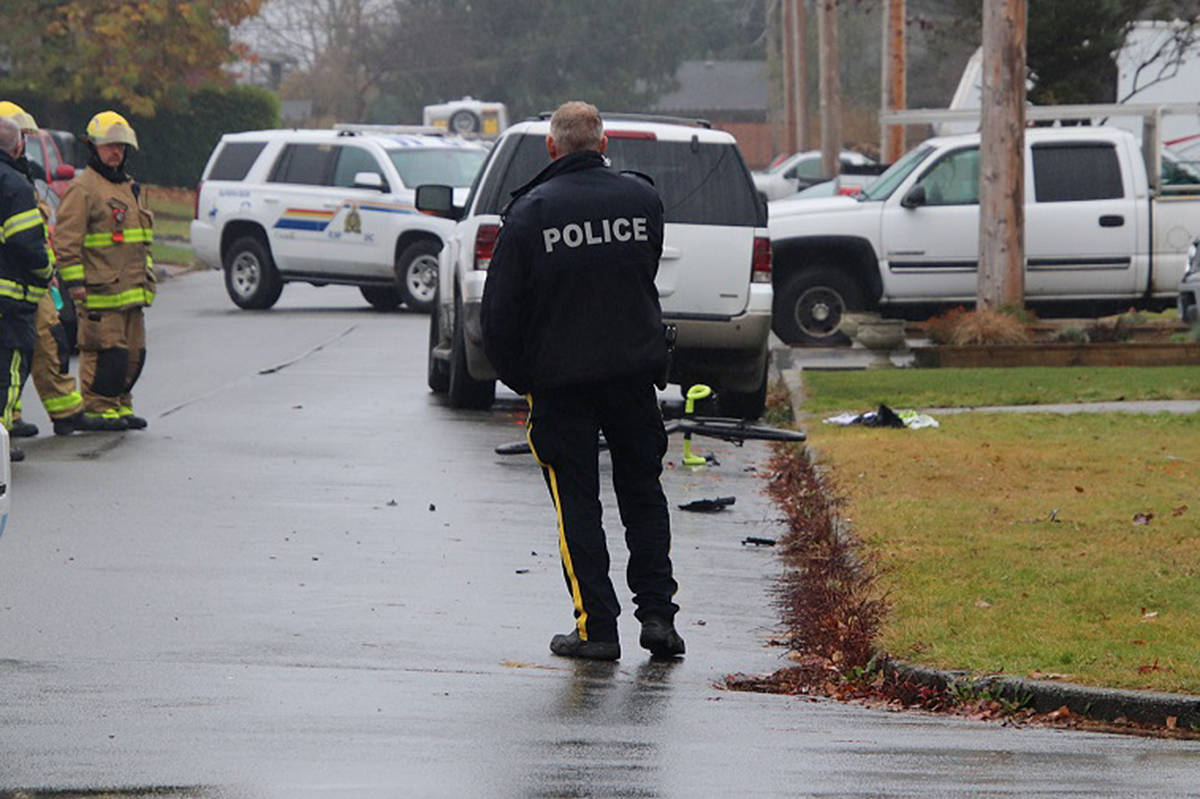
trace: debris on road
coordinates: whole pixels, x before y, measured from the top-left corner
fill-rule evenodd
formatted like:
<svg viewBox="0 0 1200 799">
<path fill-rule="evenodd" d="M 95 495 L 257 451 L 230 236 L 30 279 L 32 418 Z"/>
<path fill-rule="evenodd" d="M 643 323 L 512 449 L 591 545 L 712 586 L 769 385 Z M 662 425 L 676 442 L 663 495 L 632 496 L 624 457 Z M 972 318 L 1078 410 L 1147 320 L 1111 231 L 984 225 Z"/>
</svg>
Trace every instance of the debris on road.
<svg viewBox="0 0 1200 799">
<path fill-rule="evenodd" d="M 749 536 L 743 539 L 741 543 L 744 545 L 748 544 L 758 546 L 774 546 L 776 543 L 776 539 Z"/>
<path fill-rule="evenodd" d="M 736 498 L 732 496 L 727 497 L 718 497 L 710 499 L 702 499 L 682 504 L 678 506 L 681 510 L 696 512 L 718 512 L 735 503 Z"/>
</svg>

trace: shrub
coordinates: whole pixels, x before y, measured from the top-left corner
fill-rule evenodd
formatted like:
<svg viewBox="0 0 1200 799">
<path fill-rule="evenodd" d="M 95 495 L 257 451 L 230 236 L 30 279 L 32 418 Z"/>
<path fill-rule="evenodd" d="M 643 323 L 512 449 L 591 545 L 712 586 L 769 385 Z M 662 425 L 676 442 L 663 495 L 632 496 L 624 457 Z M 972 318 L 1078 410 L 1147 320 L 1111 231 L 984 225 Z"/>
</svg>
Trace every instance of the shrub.
<svg viewBox="0 0 1200 799">
<path fill-rule="evenodd" d="M 981 309 L 962 314 L 952 325 L 948 343 L 959 346 L 970 345 L 1003 345 L 1028 343 L 1032 337 L 1026 325 L 1012 315 L 991 309 Z"/>
<path fill-rule="evenodd" d="M 960 319 L 969 312 L 965 307 L 958 306 L 942 314 L 929 319 L 925 328 L 927 337 L 934 343 L 943 345 L 951 343 L 953 331 Z"/>
</svg>

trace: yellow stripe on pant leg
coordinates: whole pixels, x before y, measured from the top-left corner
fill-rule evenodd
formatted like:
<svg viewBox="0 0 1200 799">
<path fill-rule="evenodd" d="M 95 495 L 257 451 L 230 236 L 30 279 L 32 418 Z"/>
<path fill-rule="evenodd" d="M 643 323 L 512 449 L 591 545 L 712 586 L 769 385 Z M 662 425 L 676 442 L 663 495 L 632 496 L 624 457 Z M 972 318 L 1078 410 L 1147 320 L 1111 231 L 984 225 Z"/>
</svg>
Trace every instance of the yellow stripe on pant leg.
<svg viewBox="0 0 1200 799">
<path fill-rule="evenodd" d="M 3 415 L 3 424 L 6 429 L 11 429 L 14 409 L 20 397 L 20 352 L 14 349 L 10 363 L 9 385 L 5 400 Z"/>
<path fill-rule="evenodd" d="M 532 440 L 532 395 L 528 393 L 525 397 L 530 409 L 530 420 L 526 428 L 527 441 L 534 459 L 549 475 L 552 498 L 555 506 L 559 538 L 560 555 L 570 585 L 573 603 L 577 616 L 577 628 L 581 642 L 587 640 L 587 632 L 586 628 L 587 614 L 583 606 L 579 583 L 574 571 L 571 557 L 566 538 L 560 497 L 558 491 L 556 471 L 540 459 Z"/>
</svg>

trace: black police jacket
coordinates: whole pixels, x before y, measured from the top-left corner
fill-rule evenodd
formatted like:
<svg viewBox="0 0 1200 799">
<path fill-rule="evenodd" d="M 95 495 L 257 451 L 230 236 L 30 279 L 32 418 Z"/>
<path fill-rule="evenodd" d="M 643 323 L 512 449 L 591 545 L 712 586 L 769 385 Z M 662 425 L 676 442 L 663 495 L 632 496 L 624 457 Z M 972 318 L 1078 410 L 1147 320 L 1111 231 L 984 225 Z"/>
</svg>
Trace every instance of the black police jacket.
<svg viewBox="0 0 1200 799">
<path fill-rule="evenodd" d="M 31 349 L 35 341 L 33 317 L 38 299 L 43 294 L 51 274 L 46 245 L 45 229 L 28 176 L 20 171 L 15 161 L 5 153 L 0 152 L 0 347 L 23 349 Z"/>
<path fill-rule="evenodd" d="M 655 380 L 666 368 L 667 351 L 655 278 L 663 244 L 663 205 L 649 179 L 611 169 L 601 153 L 580 151 L 558 159 L 513 194 L 491 259 L 482 304 L 482 320 L 485 352 L 504 383 L 518 392 L 626 378 Z"/>
</svg>

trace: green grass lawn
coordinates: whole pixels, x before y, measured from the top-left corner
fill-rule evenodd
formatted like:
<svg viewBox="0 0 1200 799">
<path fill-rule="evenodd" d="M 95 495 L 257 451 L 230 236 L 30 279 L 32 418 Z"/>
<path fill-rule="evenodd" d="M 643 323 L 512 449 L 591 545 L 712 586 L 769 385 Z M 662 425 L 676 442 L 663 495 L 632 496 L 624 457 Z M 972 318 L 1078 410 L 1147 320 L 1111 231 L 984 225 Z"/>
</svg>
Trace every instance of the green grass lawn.
<svg viewBox="0 0 1200 799">
<path fill-rule="evenodd" d="M 893 606 L 881 642 L 885 651 L 904 660 L 944 668 L 1061 679 L 1082 684 L 1200 693 L 1200 662 L 1195 653 L 1200 634 L 1200 414 L 969 414 L 943 416 L 940 429 L 917 431 L 808 424 L 809 444 L 828 466 L 855 532 L 882 557 L 883 581 Z M 880 400 L 894 406 L 1001 404 L 1036 391 L 1047 402 L 1124 397 L 1200 397 L 1197 369 L 1067 369 L 1051 370 L 996 369 L 803 374 L 815 379 L 814 402 L 805 411 L 864 408 Z M 887 380 L 891 374 L 925 376 L 940 388 L 937 401 L 922 400 L 933 387 Z M 878 397 L 856 391 L 854 380 L 895 390 Z"/>
<path fill-rule="evenodd" d="M 163 243 L 156 241 L 151 246 L 151 253 L 156 264 L 188 265 L 192 263 L 194 255 L 190 247 Z"/>
<path fill-rule="evenodd" d="M 813 413 L 866 410 L 882 403 L 894 408 L 967 407 L 994 405 L 1016 405 L 1144 399 L 1149 400 L 1200 399 L 1200 369 L 1192 366 L 1166 367 L 1083 367 L 1051 368 L 1047 367 L 958 369 L 889 369 L 846 371 L 804 371 L 802 376 L 806 411 Z"/>
</svg>

